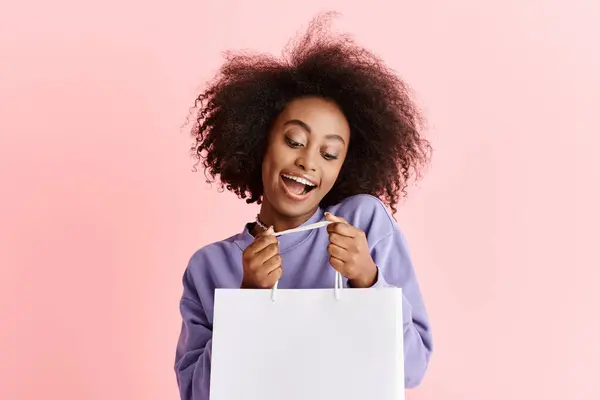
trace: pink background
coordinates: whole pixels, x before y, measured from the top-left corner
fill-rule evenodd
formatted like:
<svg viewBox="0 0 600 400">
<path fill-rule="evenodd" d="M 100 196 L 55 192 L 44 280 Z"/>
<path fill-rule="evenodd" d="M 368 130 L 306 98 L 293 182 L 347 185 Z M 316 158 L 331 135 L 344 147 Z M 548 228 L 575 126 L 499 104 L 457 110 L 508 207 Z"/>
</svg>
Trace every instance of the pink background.
<svg viewBox="0 0 600 400">
<path fill-rule="evenodd" d="M 0 399 L 174 399 L 178 397 L 172 365 L 179 326 L 178 304 L 181 274 L 191 253 L 200 246 L 233 234 L 256 213 L 256 208 L 205 185 L 202 173 L 192 173 L 187 131 L 180 129 L 197 90 L 219 66 L 223 49 L 244 48 L 275 52 L 319 10 L 336 9 L 344 14 L 337 25 L 382 56 L 413 86 L 430 122 L 429 133 L 435 148 L 433 166 L 397 215 L 410 244 L 433 325 L 436 351 L 422 388 L 409 392 L 408 399 L 600 399 L 599 259 L 597 249 L 600 170 L 598 108 L 600 104 L 600 7 L 591 0 L 397 1 L 178 1 L 165 2 L 104 0 L 99 2 L 60 1 L 3 3 L 0 14 Z"/>
</svg>

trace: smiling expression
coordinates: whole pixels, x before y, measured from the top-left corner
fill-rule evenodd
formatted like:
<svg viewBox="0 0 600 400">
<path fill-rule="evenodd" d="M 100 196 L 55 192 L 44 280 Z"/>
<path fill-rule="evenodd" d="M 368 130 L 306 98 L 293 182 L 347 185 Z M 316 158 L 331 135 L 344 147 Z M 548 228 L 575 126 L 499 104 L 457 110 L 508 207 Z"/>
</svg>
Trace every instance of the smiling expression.
<svg viewBox="0 0 600 400">
<path fill-rule="evenodd" d="M 335 103 L 319 98 L 311 97 L 297 99 L 289 103 L 275 121 L 269 135 L 268 144 L 262 165 L 262 176 L 264 191 L 262 217 L 273 221 L 283 219 L 291 221 L 308 219 L 316 210 L 323 197 L 331 190 L 338 176 L 346 156 L 350 139 L 350 128 L 344 115 Z"/>
</svg>

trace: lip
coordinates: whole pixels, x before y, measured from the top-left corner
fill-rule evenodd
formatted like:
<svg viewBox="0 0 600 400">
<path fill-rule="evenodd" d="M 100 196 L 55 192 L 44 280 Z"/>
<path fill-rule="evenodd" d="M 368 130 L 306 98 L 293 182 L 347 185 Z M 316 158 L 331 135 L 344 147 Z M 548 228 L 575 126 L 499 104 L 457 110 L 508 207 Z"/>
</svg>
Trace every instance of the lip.
<svg viewBox="0 0 600 400">
<path fill-rule="evenodd" d="M 291 172 L 287 171 L 283 171 L 280 175 L 285 175 L 292 176 L 305 179 L 311 183 L 317 188 L 319 185 L 318 186 L 318 181 L 314 178 L 308 175 Z"/>
<path fill-rule="evenodd" d="M 316 188 L 312 190 L 305 194 L 298 195 L 289 191 L 283 179 L 283 176 L 280 175 L 281 184 L 284 192 L 291 200 L 299 202 L 307 199 L 315 192 Z M 291 175 L 293 174 L 283 173 L 286 175 Z M 300 176 L 296 174 L 292 176 Z M 302 175 L 303 178 L 309 180 L 303 176 Z M 310 180 L 311 183 L 314 180 Z"/>
</svg>

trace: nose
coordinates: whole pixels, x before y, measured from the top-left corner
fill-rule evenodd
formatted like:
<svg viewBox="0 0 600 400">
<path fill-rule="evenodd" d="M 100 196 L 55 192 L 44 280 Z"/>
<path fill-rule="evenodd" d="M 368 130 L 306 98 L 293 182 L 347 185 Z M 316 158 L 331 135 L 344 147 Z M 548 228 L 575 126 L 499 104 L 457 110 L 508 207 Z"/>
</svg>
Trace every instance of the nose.
<svg viewBox="0 0 600 400">
<path fill-rule="evenodd" d="M 306 154 L 309 152 L 305 152 L 297 158 L 295 162 L 295 165 L 305 171 L 316 171 L 316 162 L 314 159 L 314 157 L 309 154 Z"/>
</svg>

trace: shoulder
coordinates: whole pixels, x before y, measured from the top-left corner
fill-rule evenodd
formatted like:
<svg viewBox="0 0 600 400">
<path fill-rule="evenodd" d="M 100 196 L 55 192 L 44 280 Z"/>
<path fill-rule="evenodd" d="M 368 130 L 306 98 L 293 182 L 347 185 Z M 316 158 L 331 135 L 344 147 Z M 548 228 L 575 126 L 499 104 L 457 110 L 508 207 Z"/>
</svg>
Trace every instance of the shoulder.
<svg viewBox="0 0 600 400">
<path fill-rule="evenodd" d="M 239 234 L 230 237 L 226 239 L 214 242 L 206 245 L 195 251 L 192 255 L 189 262 L 190 265 L 195 265 L 203 262 L 209 259 L 214 259 L 214 258 L 227 253 L 231 253 L 231 250 L 235 248 L 239 248 L 236 242 L 239 236 Z"/>
<path fill-rule="evenodd" d="M 392 216 L 381 200 L 371 195 L 365 194 L 359 194 L 347 198 L 334 206 L 328 207 L 326 211 L 343 218 L 349 223 L 365 232 L 370 240 L 379 240 L 391 234 L 398 229 L 397 225 Z"/>
<path fill-rule="evenodd" d="M 183 276 L 184 283 L 197 285 L 199 282 L 211 277 L 215 272 L 215 265 L 218 264 L 220 269 L 226 269 L 227 265 L 231 263 L 231 256 L 241 252 L 240 248 L 236 242 L 241 235 L 237 234 L 226 239 L 211 243 L 200 248 L 193 253 L 189 260 Z"/>
</svg>

